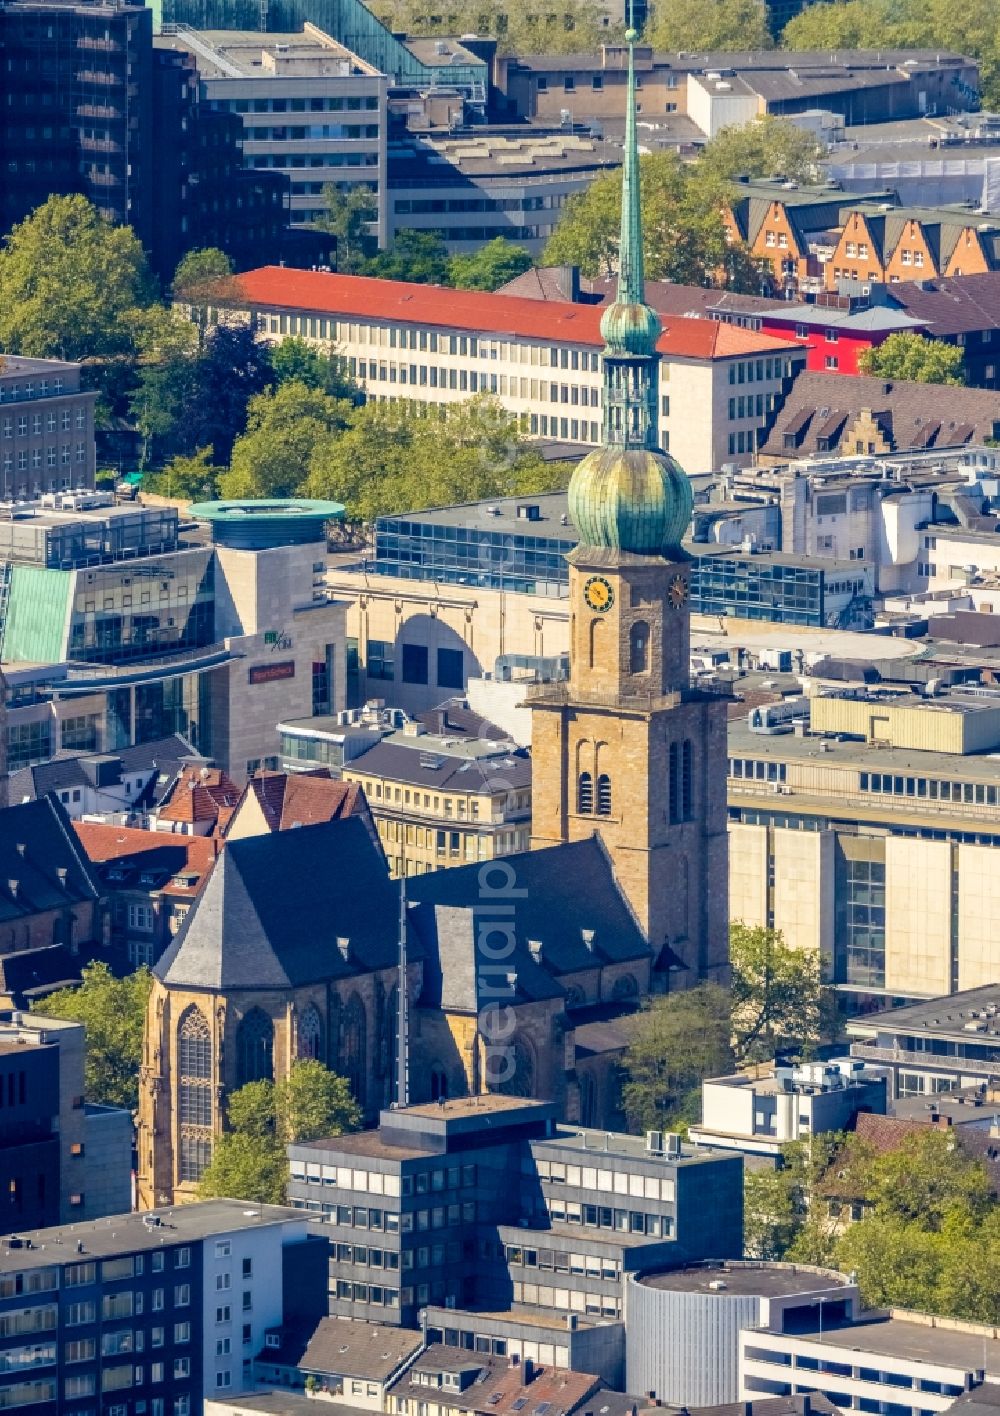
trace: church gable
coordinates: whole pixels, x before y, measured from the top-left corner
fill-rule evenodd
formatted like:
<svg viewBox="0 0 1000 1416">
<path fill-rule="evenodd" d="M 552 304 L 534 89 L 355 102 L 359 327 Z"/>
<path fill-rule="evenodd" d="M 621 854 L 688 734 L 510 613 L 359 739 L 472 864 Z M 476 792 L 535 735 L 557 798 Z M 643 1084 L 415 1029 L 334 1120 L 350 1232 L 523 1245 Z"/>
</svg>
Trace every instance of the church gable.
<svg viewBox="0 0 1000 1416">
<path fill-rule="evenodd" d="M 156 966 L 155 973 L 167 986 L 232 990 L 296 987 L 393 966 L 398 952 L 398 885 L 390 881 L 384 860 L 360 817 L 350 817 L 313 826 L 230 842 L 178 936 Z"/>
</svg>

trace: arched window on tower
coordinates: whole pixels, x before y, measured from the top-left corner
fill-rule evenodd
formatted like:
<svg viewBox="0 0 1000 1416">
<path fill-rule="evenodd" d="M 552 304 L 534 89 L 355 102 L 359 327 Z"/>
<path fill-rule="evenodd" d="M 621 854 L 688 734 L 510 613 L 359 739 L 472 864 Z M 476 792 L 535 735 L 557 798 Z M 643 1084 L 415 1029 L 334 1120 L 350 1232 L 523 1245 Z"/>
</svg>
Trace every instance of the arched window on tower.
<svg viewBox="0 0 1000 1416">
<path fill-rule="evenodd" d="M 253 1081 L 264 1080 L 273 1080 L 273 1027 L 270 1019 L 260 1008 L 253 1008 L 244 1016 L 237 1029 L 237 1085 L 241 1086 Z"/>
<path fill-rule="evenodd" d="M 674 824 L 680 821 L 680 745 L 676 742 L 671 742 L 669 747 L 668 814 L 670 823 Z"/>
<path fill-rule="evenodd" d="M 367 1021 L 364 1006 L 356 992 L 351 997 L 343 1011 L 341 1019 L 340 1054 L 340 1072 L 349 1081 L 353 1093 L 360 1106 L 365 1107 L 365 1095 L 367 1042 Z"/>
<path fill-rule="evenodd" d="M 649 624 L 645 621 L 637 621 L 631 626 L 629 635 L 630 649 L 630 673 L 635 674 L 647 673 L 649 667 Z"/>
<path fill-rule="evenodd" d="M 197 1007 L 191 1006 L 183 1013 L 178 1029 L 177 1049 L 179 1089 L 179 1119 L 182 1125 L 210 1126 L 212 1122 L 211 1051 L 210 1029 L 207 1020 Z"/>
<path fill-rule="evenodd" d="M 300 1016 L 298 1026 L 298 1058 L 303 1059 L 321 1060 L 322 1034 L 322 1021 L 319 1011 L 314 1004 L 310 1003 L 303 1010 Z"/>
<path fill-rule="evenodd" d="M 430 1075 L 431 1101 L 443 1101 L 448 1099 L 449 1091 L 447 1074 L 440 1064 L 436 1063 L 431 1066 Z"/>
<path fill-rule="evenodd" d="M 693 819 L 693 743 L 689 740 L 684 740 L 682 754 L 682 782 L 681 799 L 682 819 L 686 821 Z"/>
<path fill-rule="evenodd" d="M 593 790 L 593 779 L 590 772 L 581 772 L 578 779 L 577 810 L 579 814 L 589 814 L 593 812 L 594 797 Z"/>
<path fill-rule="evenodd" d="M 181 1015 L 177 1035 L 178 1109 L 179 1135 L 178 1177 L 181 1182 L 198 1181 L 211 1159 L 212 1093 L 212 1056 L 210 1027 L 203 1013 L 193 1005 Z"/>
<path fill-rule="evenodd" d="M 597 777 L 597 814 L 603 816 L 610 816 L 612 809 L 612 792 L 610 775 L 603 773 Z"/>
</svg>

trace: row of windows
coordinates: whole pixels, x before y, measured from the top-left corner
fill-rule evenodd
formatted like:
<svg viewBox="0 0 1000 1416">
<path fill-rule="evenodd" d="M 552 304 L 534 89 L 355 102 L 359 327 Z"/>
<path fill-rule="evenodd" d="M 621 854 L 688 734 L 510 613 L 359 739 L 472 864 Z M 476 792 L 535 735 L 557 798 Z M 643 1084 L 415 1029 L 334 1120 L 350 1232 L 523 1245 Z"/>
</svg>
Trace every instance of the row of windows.
<svg viewBox="0 0 1000 1416">
<path fill-rule="evenodd" d="M 42 398 L 63 394 L 65 381 L 59 376 L 50 380 L 44 378 L 22 382 L 10 382 L 0 381 L 0 403 Z"/>
<path fill-rule="evenodd" d="M 341 1300 L 356 1302 L 369 1303 L 376 1306 L 397 1307 L 399 1303 L 399 1292 L 397 1288 L 339 1279 L 336 1284 L 336 1297 Z M 404 1289 L 404 1301 L 409 1304 L 413 1301 L 413 1289 Z"/>
<path fill-rule="evenodd" d="M 546 196 L 531 196 L 524 194 L 517 198 L 468 198 L 446 199 L 442 198 L 398 199 L 394 201 L 394 211 L 397 215 L 494 212 L 509 212 L 557 210 L 565 204 L 565 194 L 559 193 Z"/>
<path fill-rule="evenodd" d="M 422 364 L 404 364 L 393 361 L 357 359 L 352 357 L 348 361 L 351 374 L 363 381 L 445 389 L 473 394 L 487 392 L 502 396 L 540 399 L 572 406 L 600 407 L 600 393 L 596 386 L 539 382 L 524 378 Z"/>
<path fill-rule="evenodd" d="M 69 431 L 74 423 L 74 415 L 70 409 L 65 407 L 59 412 L 51 410 L 44 414 L 39 412 L 31 415 L 5 415 L 0 422 L 0 431 L 6 440 L 13 437 L 40 436 L 44 432 L 51 433 L 58 430 Z M 87 425 L 87 409 L 79 406 L 75 413 L 75 426 L 79 429 L 85 429 Z"/>
<path fill-rule="evenodd" d="M 38 447 L 3 452 L 2 463 L 4 473 L 8 475 L 14 471 L 38 470 L 44 466 L 51 469 L 60 466 L 68 466 L 72 461 L 85 462 L 87 458 L 87 443 L 80 441 L 74 447 L 68 443 L 60 445 L 51 444 L 44 448 Z"/>
<path fill-rule="evenodd" d="M 278 142 L 339 139 L 343 140 L 378 139 L 380 129 L 375 125 L 314 124 L 306 126 L 297 126 L 249 127 L 244 131 L 248 141 Z"/>
<path fill-rule="evenodd" d="M 728 401 L 728 415 L 730 421 L 752 417 L 761 418 L 773 411 L 777 400 L 777 394 L 758 394 L 732 397 Z"/>
<path fill-rule="evenodd" d="M 391 641 L 369 639 L 367 649 L 366 674 L 369 679 L 392 680 L 396 678 L 396 661 L 394 645 Z M 401 682 L 425 685 L 429 683 L 429 652 L 428 647 L 403 643 L 401 647 Z M 438 648 L 436 652 L 436 685 L 442 688 L 464 688 L 464 654 L 462 650 Z"/>
<path fill-rule="evenodd" d="M 728 367 L 728 383 L 739 384 L 778 379 L 791 376 L 797 363 L 786 358 L 774 357 L 730 363 Z"/>
<path fill-rule="evenodd" d="M 516 1280 L 512 1284 L 513 1302 L 553 1308 L 565 1313 L 581 1313 L 616 1318 L 621 1316 L 621 1299 L 612 1295 L 581 1292 Z"/>
<path fill-rule="evenodd" d="M 860 773 L 860 790 L 877 794 L 903 796 L 958 803 L 996 806 L 1000 804 L 1000 787 L 985 784 L 954 781 L 881 773 L 864 773 Z"/>
<path fill-rule="evenodd" d="M 733 778 L 773 782 L 786 782 L 787 764 L 778 762 L 749 759 L 730 758 L 728 764 L 728 775 Z"/>
<path fill-rule="evenodd" d="M 303 98 L 282 98 L 234 99 L 227 102 L 213 102 L 212 106 L 241 114 L 254 113 L 321 112 L 358 111 L 362 110 L 373 111 L 378 109 L 378 97 L 374 95 L 342 96 Z"/>
</svg>

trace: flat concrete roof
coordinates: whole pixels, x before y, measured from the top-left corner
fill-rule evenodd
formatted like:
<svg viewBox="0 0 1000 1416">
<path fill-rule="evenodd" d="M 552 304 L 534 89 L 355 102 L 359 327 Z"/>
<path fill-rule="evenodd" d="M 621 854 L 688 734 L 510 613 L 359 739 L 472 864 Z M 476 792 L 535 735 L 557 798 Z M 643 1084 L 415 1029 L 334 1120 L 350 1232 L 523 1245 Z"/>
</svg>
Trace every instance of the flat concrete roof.
<svg viewBox="0 0 1000 1416">
<path fill-rule="evenodd" d="M 878 1032 L 889 1033 L 896 1031 L 907 1034 L 929 1035 L 972 1043 L 995 1044 L 1000 1036 L 1000 983 L 994 983 L 850 1020 L 847 1026 L 850 1035 L 870 1037 Z M 934 1063 L 942 1063 L 949 1059 L 934 1058 Z"/>
<path fill-rule="evenodd" d="M 259 1205 L 231 1199 L 214 1199 L 150 1212 L 122 1214 L 96 1220 L 10 1234 L 0 1239 L 0 1272 L 5 1273 L 115 1256 L 132 1252 L 158 1249 L 166 1245 L 197 1241 L 217 1233 L 221 1234 L 306 1219 L 304 1212 L 283 1206 Z M 22 1243 L 14 1248 L 15 1237 Z"/>
<path fill-rule="evenodd" d="M 845 1275 L 832 1272 L 826 1273 L 785 1264 L 750 1265 L 718 1264 L 714 1265 L 698 1265 L 642 1275 L 637 1280 L 647 1286 L 670 1291 L 703 1293 L 709 1296 L 728 1297 L 754 1295 L 767 1298 L 811 1294 L 833 1288 L 849 1286 Z M 724 1283 L 726 1288 L 713 1288 L 713 1283 Z"/>
<path fill-rule="evenodd" d="M 743 718 L 732 718 L 728 730 L 728 751 L 732 757 L 750 757 L 776 761 L 810 763 L 898 775 L 921 775 L 1000 785 L 1000 754 L 975 755 L 892 747 L 816 734 L 801 736 L 791 733 L 770 734 L 752 731 Z M 871 805 L 888 802 L 888 809 L 897 814 L 904 809 L 920 810 L 926 799 L 894 796 L 885 798 L 873 793 Z M 738 796 L 739 780 L 733 779 L 732 789 Z M 921 700 L 914 698 L 914 707 Z"/>
<path fill-rule="evenodd" d="M 986 1326 L 978 1330 L 975 1325 L 968 1324 L 969 1331 L 959 1331 L 951 1326 L 943 1327 L 897 1318 L 880 1317 L 831 1329 L 797 1332 L 794 1338 L 864 1353 L 880 1354 L 947 1367 L 972 1371 L 985 1369 L 989 1376 L 1000 1374 L 1000 1343 Z"/>
</svg>

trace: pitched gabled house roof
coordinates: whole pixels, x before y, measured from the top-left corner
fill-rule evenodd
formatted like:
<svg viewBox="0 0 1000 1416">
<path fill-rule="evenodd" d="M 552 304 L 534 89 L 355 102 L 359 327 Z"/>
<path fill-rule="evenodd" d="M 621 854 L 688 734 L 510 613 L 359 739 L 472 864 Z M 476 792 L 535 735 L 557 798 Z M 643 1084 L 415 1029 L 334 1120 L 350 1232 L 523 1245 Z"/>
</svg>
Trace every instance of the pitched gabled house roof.
<svg viewBox="0 0 1000 1416">
<path fill-rule="evenodd" d="M 283 1332 L 280 1348 L 266 1348 L 258 1357 L 265 1363 L 295 1366 L 306 1373 L 387 1382 L 406 1360 L 421 1348 L 423 1341 L 422 1333 L 353 1319 L 324 1317 L 311 1332 Z"/>
<path fill-rule="evenodd" d="M 250 797 L 254 797 L 259 806 L 269 831 L 282 831 L 355 815 L 367 815 L 367 802 L 360 784 L 332 779 L 324 768 L 314 772 L 288 773 L 264 771 L 249 779 L 233 814 L 234 819 L 242 803 Z"/>
<path fill-rule="evenodd" d="M 981 389 L 888 380 L 875 377 L 804 371 L 798 375 L 760 452 L 769 457 L 799 458 L 832 450 L 832 439 L 840 439 L 865 410 L 871 413 L 894 452 L 958 447 L 995 438 L 1000 430 L 1000 393 Z"/>
<path fill-rule="evenodd" d="M 891 298 L 909 314 L 925 323 L 932 336 L 946 337 L 996 328 L 1000 323 L 1000 271 L 991 271 L 969 276 L 939 277 L 917 281 L 905 281 L 891 287 Z"/>
<path fill-rule="evenodd" d="M 237 302 L 241 307 L 283 309 L 397 324 L 417 324 L 486 336 L 494 334 L 604 348 L 600 327 L 600 306 L 514 296 L 493 292 L 463 291 L 416 283 L 276 267 L 266 267 L 244 273 L 226 285 L 238 288 Z M 785 342 L 727 324 L 680 318 L 669 320 L 657 345 L 661 354 L 680 359 L 710 360 L 787 351 Z M 233 303 L 233 296 L 228 293 L 220 303 Z"/>
<path fill-rule="evenodd" d="M 568 1416 L 602 1387 L 601 1379 L 590 1374 L 534 1364 L 523 1365 L 514 1359 L 483 1355 L 436 1343 L 422 1354 L 391 1387 L 396 1400 L 408 1398 L 416 1402 L 426 1399 L 427 1387 L 419 1382 L 417 1373 L 451 1372 L 460 1375 L 460 1388 L 435 1387 L 433 1399 L 438 1405 L 483 1416 L 517 1416 L 522 1411 L 543 1409 L 551 1416 Z"/>
<path fill-rule="evenodd" d="M 116 785 L 124 778 L 146 776 L 150 779 L 137 805 L 155 806 L 166 793 L 186 758 L 195 755 L 195 749 L 180 734 L 101 754 L 61 750 L 46 762 L 21 769 L 10 775 L 9 798 L 12 803 L 36 800 L 50 793 L 76 788 L 91 788 L 95 787 L 94 764 L 100 762 L 104 770 L 109 762 L 119 764 L 113 780 Z M 102 772 L 102 781 L 108 779 Z"/>
<path fill-rule="evenodd" d="M 99 898 L 101 891 L 97 875 L 62 806 L 50 795 L 37 801 L 17 804 L 0 813 L 0 925 Z"/>
<path fill-rule="evenodd" d="M 212 823 L 221 829 L 228 820 L 240 797 L 240 789 L 222 769 L 206 766 L 185 766 L 176 777 L 158 813 L 158 818 L 163 821 L 191 825 L 204 822 Z"/>
<path fill-rule="evenodd" d="M 598 838 L 510 855 L 495 865 L 497 890 L 508 879 L 517 891 L 504 901 L 511 911 L 503 917 L 515 940 L 514 950 L 500 968 L 515 975 L 511 996 L 522 1002 L 563 996 L 558 977 L 611 963 L 650 960 L 651 950 L 617 886 L 609 860 Z M 410 925 L 425 952 L 424 1002 L 456 1011 L 479 1011 L 481 992 L 497 985 L 496 949 L 479 922 L 496 918 L 496 903 L 484 895 L 482 864 L 436 871 L 407 880 Z"/>
<path fill-rule="evenodd" d="M 389 878 L 384 859 L 361 818 L 353 816 L 311 826 L 229 842 L 181 929 L 153 969 L 164 984 L 222 991 L 283 989 L 389 967 L 398 959 L 399 886 Z"/>
<path fill-rule="evenodd" d="M 77 821 L 72 826 L 95 868 L 105 889 L 155 891 L 180 899 L 192 899 L 200 892 L 219 853 L 221 843 L 218 838 L 166 833 L 101 823 Z"/>
</svg>

